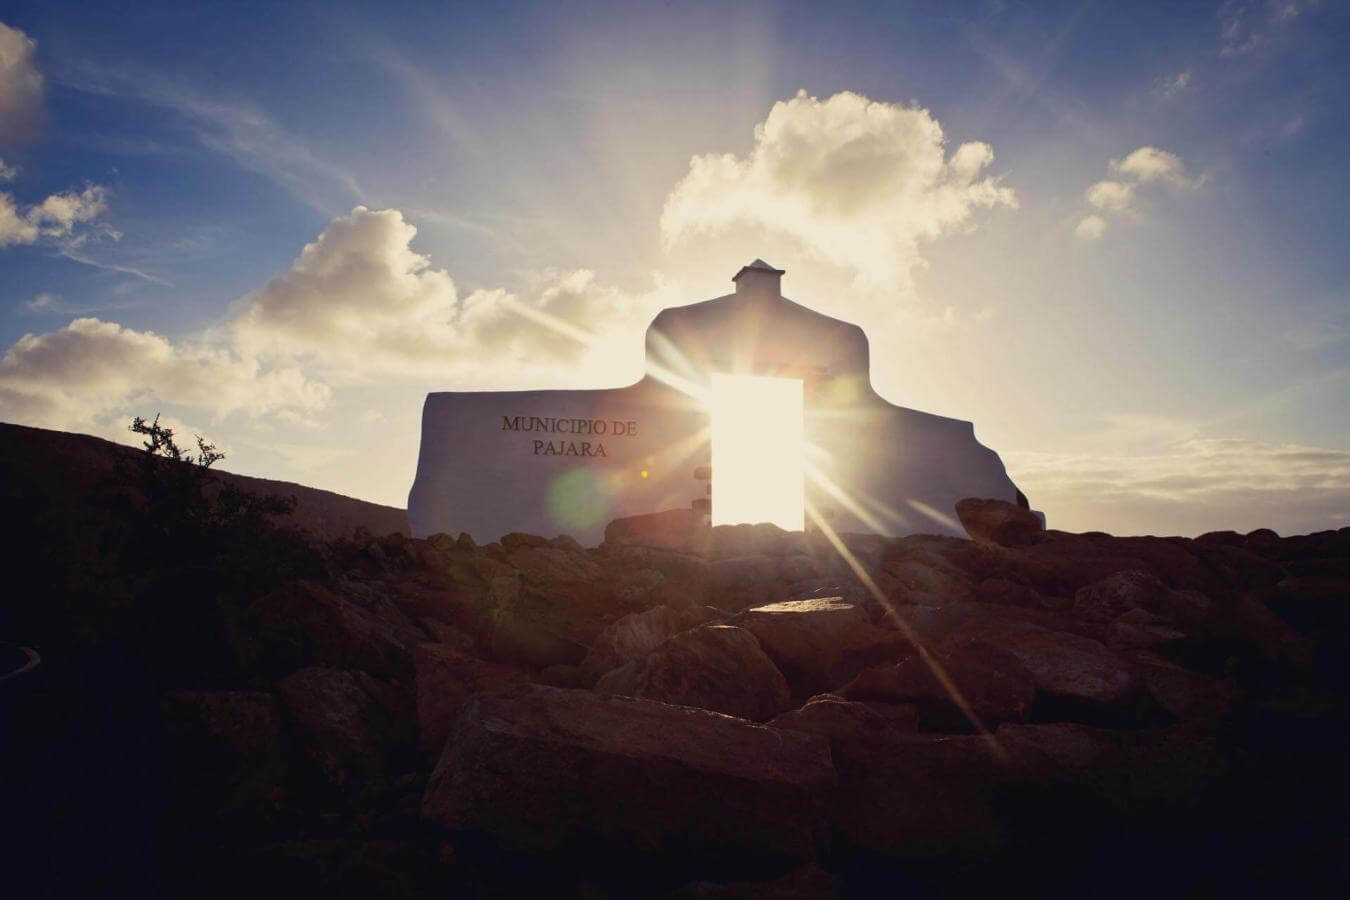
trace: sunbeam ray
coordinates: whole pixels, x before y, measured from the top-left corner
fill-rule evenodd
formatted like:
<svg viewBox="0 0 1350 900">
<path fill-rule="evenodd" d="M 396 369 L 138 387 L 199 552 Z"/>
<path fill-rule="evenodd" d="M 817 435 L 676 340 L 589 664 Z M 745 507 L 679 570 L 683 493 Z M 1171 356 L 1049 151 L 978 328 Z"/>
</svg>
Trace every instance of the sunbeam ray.
<svg viewBox="0 0 1350 900">
<path fill-rule="evenodd" d="M 1011 760 L 993 734 L 983 723 L 945 670 L 924 645 L 918 634 L 912 629 L 880 589 L 866 569 L 809 501 L 804 509 L 814 525 L 823 534 L 869 592 L 886 611 L 903 636 L 917 651 L 921 659 L 933 674 L 943 689 L 987 743 L 993 754 L 1001 761 L 1007 763 Z"/>
</svg>

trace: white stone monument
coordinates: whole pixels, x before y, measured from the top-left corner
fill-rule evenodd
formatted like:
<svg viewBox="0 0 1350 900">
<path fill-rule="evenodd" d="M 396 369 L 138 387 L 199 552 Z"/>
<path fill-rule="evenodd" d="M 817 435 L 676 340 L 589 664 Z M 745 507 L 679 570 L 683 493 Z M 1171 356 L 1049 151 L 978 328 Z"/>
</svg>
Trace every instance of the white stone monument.
<svg viewBox="0 0 1350 900">
<path fill-rule="evenodd" d="M 606 523 L 617 518 L 675 509 L 709 511 L 712 524 L 768 520 L 794 531 L 825 521 L 838 532 L 873 532 L 896 537 L 917 532 L 965 536 L 953 512 L 956 501 L 970 496 L 1025 503 L 996 453 L 977 442 L 971 423 L 898 407 L 877 396 L 870 383 L 868 340 L 860 327 L 806 309 L 781 296 L 782 272 L 758 259 L 736 273 L 734 294 L 662 311 L 646 330 L 647 375 L 633 385 L 611 389 L 431 393 L 426 397 L 418 469 L 407 507 L 413 535 L 467 532 L 481 542 L 515 531 L 551 536 L 568 533 L 587 546 L 600 543 Z"/>
</svg>

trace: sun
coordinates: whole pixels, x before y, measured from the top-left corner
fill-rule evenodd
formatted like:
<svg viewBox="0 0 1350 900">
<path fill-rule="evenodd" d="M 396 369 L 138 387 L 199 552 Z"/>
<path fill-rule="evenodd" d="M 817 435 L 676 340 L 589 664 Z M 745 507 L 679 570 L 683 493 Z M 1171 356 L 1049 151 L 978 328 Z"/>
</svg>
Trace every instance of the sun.
<svg viewBox="0 0 1350 900">
<path fill-rule="evenodd" d="M 712 488 L 712 525 L 769 522 L 787 530 L 802 531 L 804 526 L 804 485 L 803 389 L 802 380 L 744 375 L 712 374 L 710 388 Z"/>
</svg>

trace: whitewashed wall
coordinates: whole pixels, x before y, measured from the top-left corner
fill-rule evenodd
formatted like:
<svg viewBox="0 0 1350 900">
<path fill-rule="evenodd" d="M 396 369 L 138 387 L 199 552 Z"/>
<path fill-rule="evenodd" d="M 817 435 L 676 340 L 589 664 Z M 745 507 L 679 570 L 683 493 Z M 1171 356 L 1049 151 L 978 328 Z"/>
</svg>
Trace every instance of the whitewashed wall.
<svg viewBox="0 0 1350 900">
<path fill-rule="evenodd" d="M 605 524 L 618 517 L 689 507 L 708 485 L 692 478 L 695 467 L 709 465 L 708 416 L 701 404 L 650 375 L 632 386 L 604 390 L 431 393 L 426 399 L 417 476 L 409 498 L 409 518 L 414 536 L 465 531 L 482 543 L 514 530 L 543 535 L 569 534 L 588 546 L 600 542 Z M 745 269 L 733 295 L 661 312 L 647 331 L 649 369 L 699 384 L 714 370 L 804 379 L 806 441 L 817 449 L 809 464 L 818 475 L 807 478 L 806 497 L 838 531 L 965 535 L 955 518 L 954 503 L 967 496 L 1015 501 L 1018 494 L 997 454 L 977 442 L 971 423 L 897 407 L 877 396 L 870 383 L 867 338 L 857 326 L 831 319 L 781 297 L 777 271 Z"/>
</svg>

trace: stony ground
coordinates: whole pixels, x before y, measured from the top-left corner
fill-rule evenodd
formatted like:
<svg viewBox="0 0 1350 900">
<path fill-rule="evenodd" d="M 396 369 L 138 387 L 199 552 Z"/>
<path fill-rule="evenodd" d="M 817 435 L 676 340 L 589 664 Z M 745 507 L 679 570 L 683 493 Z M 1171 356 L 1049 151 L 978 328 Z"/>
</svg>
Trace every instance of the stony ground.
<svg viewBox="0 0 1350 900">
<path fill-rule="evenodd" d="M 94 611 L 88 584 L 43 622 L 31 603 L 15 624 L 43 637 L 44 666 L 3 683 L 12 872 L 42 895 L 799 898 L 1000 894 L 1047 896 L 1338 896 L 1347 882 L 1346 702 L 1350 671 L 1350 529 L 1298 537 L 1220 532 L 1193 540 L 1044 532 L 1023 509 L 990 501 L 963 502 L 959 516 L 975 538 L 842 536 L 844 553 L 823 534 L 787 534 L 765 525 L 687 531 L 658 519 L 614 524 L 601 548 L 517 533 L 481 546 L 468 536 L 361 538 L 329 545 L 325 573 L 235 598 L 185 590 L 186 616 L 147 615 L 134 596 Z"/>
</svg>

